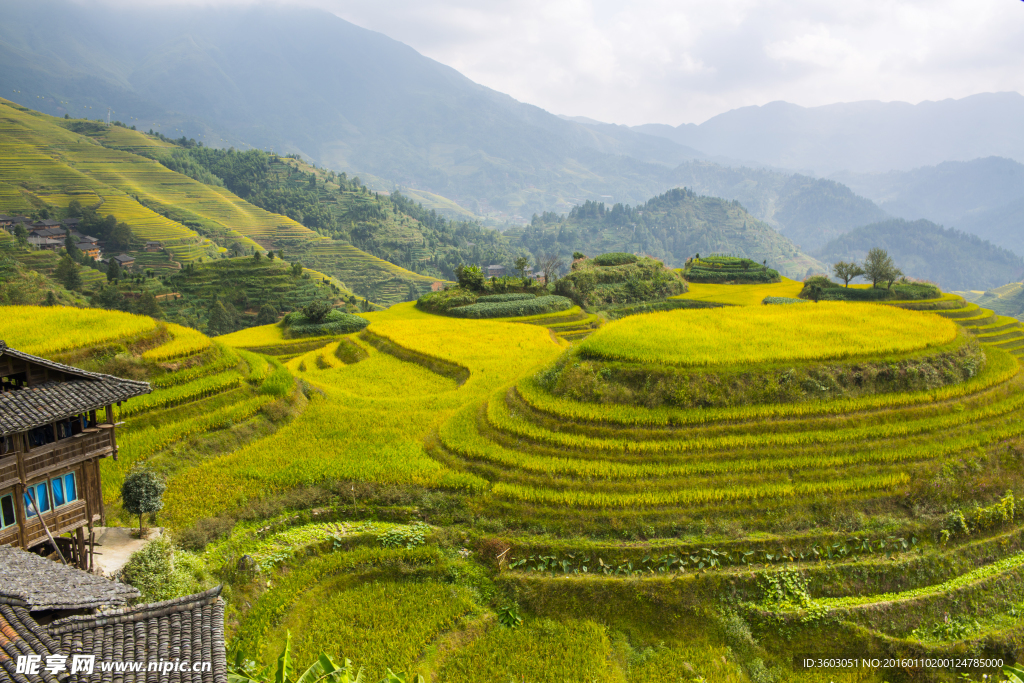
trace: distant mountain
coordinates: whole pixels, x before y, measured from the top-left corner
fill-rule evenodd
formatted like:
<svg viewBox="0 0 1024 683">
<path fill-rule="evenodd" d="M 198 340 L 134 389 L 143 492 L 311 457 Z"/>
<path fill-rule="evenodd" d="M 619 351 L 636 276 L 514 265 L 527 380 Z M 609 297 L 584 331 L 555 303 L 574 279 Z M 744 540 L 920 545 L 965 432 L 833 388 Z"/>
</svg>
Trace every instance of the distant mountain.
<svg viewBox="0 0 1024 683">
<path fill-rule="evenodd" d="M 870 248 L 879 247 L 885 249 L 908 277 L 932 281 L 946 290 L 987 290 L 1021 278 L 1024 273 L 1024 258 L 972 235 L 953 229 L 947 229 L 926 220 L 909 222 L 902 219 L 894 219 L 855 229 L 831 241 L 814 254 L 824 263 L 831 264 L 841 260 L 863 260 Z"/>
<path fill-rule="evenodd" d="M 673 189 L 638 206 L 610 205 L 589 201 L 575 208 L 565 217 L 547 214 L 535 218 L 529 227 L 506 231 L 505 235 L 513 243 L 535 254 L 558 254 L 568 259 L 576 250 L 591 256 L 608 252 L 625 252 L 642 253 L 661 259 L 671 267 L 681 267 L 689 257 L 699 253 L 705 255 L 721 253 L 764 261 L 789 277 L 802 278 L 810 271 L 820 272 L 824 266 L 798 249 L 791 241 L 748 213 L 738 202 L 700 195 L 687 189 Z"/>
<path fill-rule="evenodd" d="M 753 216 L 770 224 L 806 251 L 813 251 L 829 240 L 851 229 L 888 218 L 888 214 L 870 201 L 837 182 L 758 168 L 731 168 L 708 162 L 696 161 L 684 163 L 674 170 L 671 176 L 677 185 L 690 188 L 699 193 L 739 201 Z"/>
<path fill-rule="evenodd" d="M 833 177 L 858 193 L 870 198 L 892 215 L 908 219 L 922 218 L 952 226 L 1024 255 L 1024 165 L 1006 158 L 990 157 L 964 162 L 949 162 L 907 171 L 894 171 L 882 174 L 837 173 Z"/>
<path fill-rule="evenodd" d="M 662 137 L 683 146 L 694 147 L 711 156 L 721 155 L 825 176 L 842 170 L 873 173 L 912 169 L 952 161 L 963 161 L 996 155 L 1024 162 L 1024 129 L 1019 125 L 1024 116 L 1024 96 L 1015 92 L 978 94 L 958 100 L 928 101 L 915 105 L 899 102 L 862 101 L 807 108 L 782 101 L 728 111 L 700 124 L 686 124 L 676 127 L 659 124 L 638 125 L 632 130 Z"/>
<path fill-rule="evenodd" d="M 272 148 L 279 153 L 296 152 L 335 170 L 372 174 L 404 187 L 430 191 L 453 199 L 480 215 L 497 212 L 528 217 L 534 212 L 554 208 L 564 211 L 587 198 L 639 202 L 666 187 L 660 175 L 699 153 L 661 138 L 614 126 L 594 127 L 572 122 L 477 84 L 453 70 L 384 35 L 360 28 L 322 10 L 272 5 L 205 7 L 179 5 L 141 8 L 55 0 L 0 0 L 0 91 L 21 104 L 52 114 L 101 118 L 111 106 L 117 119 L 176 138 L 181 134 L 219 146 Z"/>
</svg>

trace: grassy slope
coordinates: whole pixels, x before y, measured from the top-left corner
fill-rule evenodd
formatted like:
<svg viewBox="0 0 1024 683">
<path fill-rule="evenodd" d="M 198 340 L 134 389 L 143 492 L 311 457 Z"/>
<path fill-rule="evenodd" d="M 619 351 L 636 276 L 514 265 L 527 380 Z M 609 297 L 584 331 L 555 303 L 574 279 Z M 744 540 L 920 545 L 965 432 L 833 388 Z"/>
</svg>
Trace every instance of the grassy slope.
<svg viewBox="0 0 1024 683">
<path fill-rule="evenodd" d="M 161 241 L 179 264 L 216 256 L 232 244 L 283 251 L 288 259 L 298 258 L 351 289 L 360 277 L 379 283 L 399 281 L 408 299 L 408 283 L 422 287 L 434 281 L 342 244 L 336 243 L 287 218 L 256 208 L 222 188 L 205 185 L 169 170 L 157 162 L 131 152 L 164 148 L 168 145 L 137 132 L 115 127 L 96 131 L 96 139 L 64 128 L 78 122 L 51 118 L 0 99 L 0 182 L 11 201 L 3 210 L 24 210 L 26 203 L 34 208 L 64 208 L 72 198 L 129 224 L 138 239 Z M 393 297 L 398 288 L 394 286 L 380 293 Z M 95 123 L 81 128 L 90 134 L 96 127 Z"/>
</svg>

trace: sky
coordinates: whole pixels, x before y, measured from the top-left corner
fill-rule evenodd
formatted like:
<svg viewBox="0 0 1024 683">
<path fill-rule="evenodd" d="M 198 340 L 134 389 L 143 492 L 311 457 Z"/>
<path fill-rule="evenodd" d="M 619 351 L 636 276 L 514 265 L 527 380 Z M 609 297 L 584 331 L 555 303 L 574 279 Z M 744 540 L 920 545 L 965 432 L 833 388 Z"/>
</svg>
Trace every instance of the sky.
<svg viewBox="0 0 1024 683">
<path fill-rule="evenodd" d="M 276 0 L 280 3 L 318 6 L 360 26 L 381 32 L 489 87 L 554 113 L 630 125 L 646 123 L 699 123 L 730 109 L 782 100 L 806 106 L 865 100 L 920 102 L 1002 91 L 1024 92 L 1024 2 L 1016 0 L 602 0 Z M 251 0 L 161 0 L 174 3 L 243 4 Z"/>
</svg>

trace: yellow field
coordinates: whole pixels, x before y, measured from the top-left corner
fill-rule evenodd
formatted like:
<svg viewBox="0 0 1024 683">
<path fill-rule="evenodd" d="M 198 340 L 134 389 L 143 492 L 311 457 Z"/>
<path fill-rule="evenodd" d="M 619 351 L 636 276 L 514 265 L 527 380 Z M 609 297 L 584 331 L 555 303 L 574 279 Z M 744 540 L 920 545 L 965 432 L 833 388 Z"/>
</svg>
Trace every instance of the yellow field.
<svg viewBox="0 0 1024 683">
<path fill-rule="evenodd" d="M 165 325 L 173 337 L 170 341 L 154 349 L 149 350 L 142 355 L 144 359 L 157 361 L 165 361 L 193 355 L 210 347 L 211 339 L 197 330 L 171 323 Z"/>
<path fill-rule="evenodd" d="M 664 363 L 694 367 L 742 363 L 839 360 L 872 355 L 882 355 L 920 350 L 954 341 L 958 329 L 955 323 L 930 313 L 910 311 L 883 306 L 836 302 L 801 306 L 772 306 L 674 311 L 640 315 L 614 322 L 597 331 L 580 345 L 582 353 L 612 360 Z"/>
<path fill-rule="evenodd" d="M 411 302 L 366 315 L 372 321 L 368 331 L 414 351 L 468 368 L 471 376 L 461 386 L 414 363 L 399 360 L 359 341 L 369 356 L 363 361 L 339 367 L 325 356 L 335 345 L 290 361 L 289 366 L 302 379 L 319 390 L 301 416 L 271 436 L 189 470 L 169 481 L 163 518 L 176 527 L 231 508 L 247 500 L 300 485 L 345 478 L 480 490 L 488 486 L 479 476 L 453 470 L 431 458 L 424 449 L 424 437 L 468 403 L 478 401 L 502 385 L 552 360 L 568 346 L 555 340 L 545 328 L 509 323 L 441 318 L 420 312 Z M 281 343 L 272 325 L 217 338 L 232 345 L 259 346 Z"/>
<path fill-rule="evenodd" d="M 43 356 L 82 347 L 135 337 L 155 329 L 157 324 L 153 318 L 113 311 L 59 307 L 6 306 L 0 308 L 0 339 L 5 340 L 10 347 L 25 352 Z"/>
<path fill-rule="evenodd" d="M 768 296 L 777 297 L 796 298 L 803 287 L 803 283 L 785 278 L 780 283 L 764 284 L 722 284 L 688 283 L 689 291 L 671 298 L 746 306 L 761 305 L 763 299 Z"/>
</svg>

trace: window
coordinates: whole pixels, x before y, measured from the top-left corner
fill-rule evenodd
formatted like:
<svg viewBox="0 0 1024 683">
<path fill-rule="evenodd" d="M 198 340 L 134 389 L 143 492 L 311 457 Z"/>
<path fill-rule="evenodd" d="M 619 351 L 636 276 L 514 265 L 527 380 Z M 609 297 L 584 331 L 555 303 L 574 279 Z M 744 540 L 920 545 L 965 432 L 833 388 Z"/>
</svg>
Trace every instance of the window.
<svg viewBox="0 0 1024 683">
<path fill-rule="evenodd" d="M 41 483 L 29 486 L 26 490 L 25 495 L 25 500 L 26 516 L 29 517 L 35 516 L 37 511 L 44 513 L 51 509 L 50 500 L 47 482 L 41 482 Z"/>
<path fill-rule="evenodd" d="M 54 508 L 60 507 L 77 499 L 76 488 L 75 473 L 71 472 L 50 481 L 53 503 Z"/>
<path fill-rule="evenodd" d="M 14 503 L 14 496 L 11 494 L 0 497 L 0 530 L 12 526 L 17 522 Z"/>
</svg>

